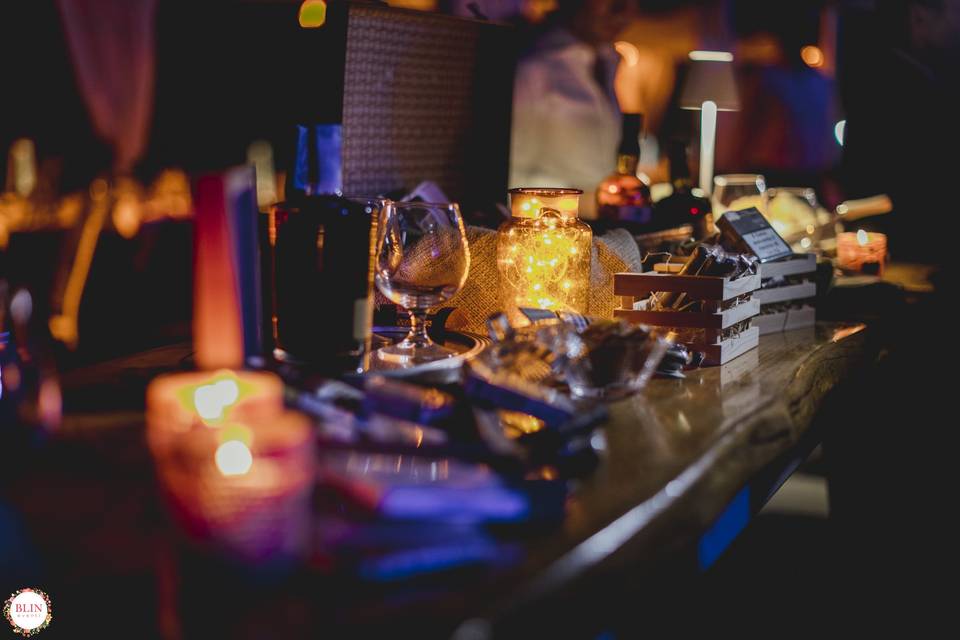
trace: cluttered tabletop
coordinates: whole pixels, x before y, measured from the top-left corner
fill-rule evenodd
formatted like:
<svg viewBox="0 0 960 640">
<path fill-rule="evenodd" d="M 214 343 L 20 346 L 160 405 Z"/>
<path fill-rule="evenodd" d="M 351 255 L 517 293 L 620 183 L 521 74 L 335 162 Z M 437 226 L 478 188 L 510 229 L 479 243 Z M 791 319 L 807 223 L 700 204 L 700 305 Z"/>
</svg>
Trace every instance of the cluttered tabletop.
<svg viewBox="0 0 960 640">
<path fill-rule="evenodd" d="M 542 604 L 608 564 L 662 554 L 679 546 L 693 549 L 702 567 L 709 566 L 726 543 L 711 533 L 712 524 L 738 500 L 744 500 L 744 520 L 777 488 L 769 483 L 744 496 L 754 479 L 772 471 L 776 477 L 817 442 L 807 433 L 823 398 L 871 360 L 870 332 L 864 324 L 819 322 L 815 326 L 762 336 L 758 348 L 721 366 L 692 369 L 676 379 L 653 379 L 644 391 L 604 405 L 605 411 L 561 436 L 534 440 L 538 425 L 514 424 L 533 443 L 519 473 L 508 450 L 488 466 L 443 453 L 453 450 L 421 431 L 414 442 L 362 450 L 338 447 L 334 436 L 304 490 L 287 488 L 253 500 L 258 528 L 279 520 L 286 532 L 300 531 L 304 539 L 256 570 L 210 551 L 210 538 L 249 557 L 275 557 L 262 547 L 271 535 L 244 528 L 243 514 L 229 512 L 230 495 L 210 486 L 193 486 L 190 500 L 224 504 L 229 517 L 197 523 L 169 477 L 159 484 L 144 433 L 143 388 L 155 374 L 188 368 L 192 356 L 189 344 L 166 347 L 79 370 L 64 376 L 66 415 L 61 431 L 23 460 L 16 490 L 6 496 L 16 528 L 24 533 L 23 575 L 38 573 L 81 614 L 90 584 L 124 585 L 117 596 L 132 603 L 131 623 L 145 629 L 198 629 L 211 620 L 236 625 L 237 637 L 268 623 L 270 608 L 235 606 L 231 615 L 212 615 L 189 601 L 207 587 L 236 592 L 231 606 L 268 598 L 274 608 L 298 613 L 284 616 L 285 637 L 298 637 L 321 620 L 330 625 L 378 625 L 418 619 L 416 612 L 431 609 L 430 624 L 450 629 L 465 619 L 507 624 L 513 614 Z M 294 526 L 290 520 L 291 495 L 308 495 L 310 519 Z M 180 504 L 171 522 L 162 502 Z M 474 492 L 467 507 L 457 487 Z"/>
</svg>

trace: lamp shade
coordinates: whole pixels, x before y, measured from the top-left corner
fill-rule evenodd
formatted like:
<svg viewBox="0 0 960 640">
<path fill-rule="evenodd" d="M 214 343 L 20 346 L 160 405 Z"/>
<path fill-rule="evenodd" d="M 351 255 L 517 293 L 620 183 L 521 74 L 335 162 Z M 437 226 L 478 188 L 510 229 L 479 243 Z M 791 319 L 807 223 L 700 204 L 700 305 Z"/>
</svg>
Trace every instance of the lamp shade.
<svg viewBox="0 0 960 640">
<path fill-rule="evenodd" d="M 718 111 L 739 111 L 740 104 L 732 64 L 732 55 L 724 52 L 691 52 L 689 70 L 680 97 L 680 107 L 684 109 L 700 109 L 703 102 L 710 101 L 716 103 Z"/>
</svg>

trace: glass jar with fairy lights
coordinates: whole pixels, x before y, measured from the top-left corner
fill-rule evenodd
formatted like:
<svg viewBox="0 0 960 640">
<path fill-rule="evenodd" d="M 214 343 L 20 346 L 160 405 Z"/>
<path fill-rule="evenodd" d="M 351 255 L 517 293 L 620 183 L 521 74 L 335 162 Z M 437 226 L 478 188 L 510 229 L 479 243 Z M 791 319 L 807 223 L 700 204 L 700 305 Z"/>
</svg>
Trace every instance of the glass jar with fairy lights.
<svg viewBox="0 0 960 640">
<path fill-rule="evenodd" d="M 591 228 L 578 219 L 580 190 L 561 188 L 517 188 L 509 191 L 512 218 L 499 228 L 497 242 L 497 258 L 500 277 L 500 293 L 503 307 L 513 321 L 520 321 L 518 309 L 522 307 L 574 312 L 585 314 L 588 306 L 592 240 Z"/>
</svg>

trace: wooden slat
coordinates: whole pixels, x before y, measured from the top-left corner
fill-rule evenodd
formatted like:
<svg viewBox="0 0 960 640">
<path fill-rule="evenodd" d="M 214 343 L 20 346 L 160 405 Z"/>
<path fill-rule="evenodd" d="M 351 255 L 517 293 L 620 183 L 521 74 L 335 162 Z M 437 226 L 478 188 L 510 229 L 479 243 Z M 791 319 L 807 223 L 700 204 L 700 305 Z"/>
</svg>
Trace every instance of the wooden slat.
<svg viewBox="0 0 960 640">
<path fill-rule="evenodd" d="M 806 306 L 799 309 L 792 309 L 788 310 L 784 330 L 788 331 L 796 329 L 814 326 L 816 322 L 816 308 L 811 306 Z"/>
<path fill-rule="evenodd" d="M 705 365 L 722 365 L 743 354 L 759 346 L 759 328 L 752 327 L 737 336 L 724 341 L 717 345 L 691 345 L 692 349 L 705 352 Z"/>
<path fill-rule="evenodd" d="M 760 280 L 758 275 L 747 276 L 732 281 L 722 278 L 710 276 L 693 276 L 652 273 L 616 273 L 614 277 L 614 295 L 645 296 L 651 292 L 662 291 L 686 293 L 689 297 L 699 300 L 726 300 L 759 288 Z"/>
<path fill-rule="evenodd" d="M 724 280 L 723 293 L 721 299 L 725 301 L 736 297 L 759 289 L 762 281 L 758 273 L 754 275 L 746 276 L 733 280 Z"/>
<path fill-rule="evenodd" d="M 654 265 L 654 271 L 658 273 L 677 274 L 683 267 L 685 263 L 675 263 L 671 262 L 669 263 L 658 263 Z"/>
<path fill-rule="evenodd" d="M 699 312 L 665 311 L 647 311 L 627 309 L 618 309 L 614 310 L 615 317 L 623 318 L 631 322 L 663 327 L 701 328 L 706 329 L 724 329 L 758 314 L 760 310 L 759 300 L 751 299 L 725 311 L 717 313 Z"/>
<path fill-rule="evenodd" d="M 757 316 L 753 319 L 752 324 L 758 328 L 761 336 L 781 332 L 784 330 L 787 315 L 786 311 L 775 313 L 764 313 Z"/>
<path fill-rule="evenodd" d="M 754 293 L 754 297 L 758 299 L 762 305 L 771 304 L 792 300 L 801 300 L 815 297 L 817 292 L 815 282 L 806 281 L 797 284 L 767 289 L 759 289 Z"/>
<path fill-rule="evenodd" d="M 699 313 L 693 312 L 659 311 L 650 311 L 615 309 L 614 316 L 635 323 L 664 327 L 693 328 L 722 328 L 723 314 Z"/>
<path fill-rule="evenodd" d="M 805 306 L 798 309 L 791 309 L 776 313 L 760 314 L 753 319 L 752 324 L 760 329 L 760 335 L 765 335 L 807 327 L 814 326 L 816 321 L 816 309 L 811 306 Z"/>
<path fill-rule="evenodd" d="M 761 280 L 772 278 L 816 272 L 817 264 L 816 254 L 799 254 L 793 257 L 787 259 L 761 264 L 759 270 Z"/>
</svg>

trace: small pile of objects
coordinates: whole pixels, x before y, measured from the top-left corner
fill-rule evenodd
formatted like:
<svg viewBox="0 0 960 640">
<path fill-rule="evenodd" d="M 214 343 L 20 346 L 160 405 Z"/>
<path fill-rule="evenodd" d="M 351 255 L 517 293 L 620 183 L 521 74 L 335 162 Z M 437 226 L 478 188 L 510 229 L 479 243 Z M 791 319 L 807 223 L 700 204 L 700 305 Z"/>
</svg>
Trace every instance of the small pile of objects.
<svg viewBox="0 0 960 640">
<path fill-rule="evenodd" d="M 707 364 L 723 364 L 758 346 L 760 333 L 812 325 L 814 320 L 813 307 L 807 303 L 816 293 L 816 285 L 803 276 L 816 268 L 816 258 L 812 256 L 797 256 L 757 209 L 727 212 L 717 223 L 719 234 L 693 247 L 683 262 L 672 262 L 669 254 L 665 263 L 654 265 L 654 273 L 623 273 L 615 275 L 614 292 L 622 301 L 614 316 L 634 322 L 672 329 L 677 342 L 702 355 L 698 360 Z M 763 309 L 767 313 L 760 323 L 756 321 Z"/>
</svg>

